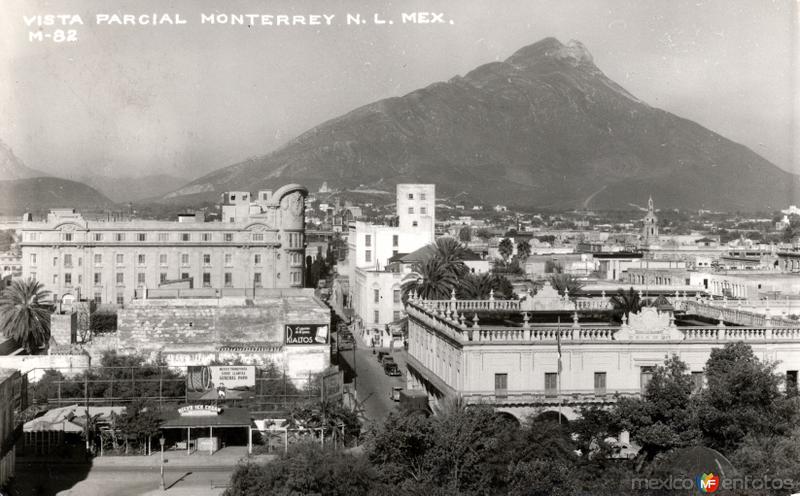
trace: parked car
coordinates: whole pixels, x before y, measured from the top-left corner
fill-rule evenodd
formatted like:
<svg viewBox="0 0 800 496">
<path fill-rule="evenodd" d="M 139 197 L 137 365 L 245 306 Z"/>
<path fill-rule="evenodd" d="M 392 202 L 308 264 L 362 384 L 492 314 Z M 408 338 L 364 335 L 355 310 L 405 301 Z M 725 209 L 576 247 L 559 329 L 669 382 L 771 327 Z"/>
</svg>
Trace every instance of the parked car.
<svg viewBox="0 0 800 496">
<path fill-rule="evenodd" d="M 383 358 L 382 356 L 381 364 L 384 365 L 388 363 L 395 363 L 393 356 L 387 354 Z"/>
<path fill-rule="evenodd" d="M 400 398 L 400 394 L 403 389 L 404 388 L 397 386 L 395 386 L 391 388 L 390 398 L 394 401 L 399 403 Z"/>
<path fill-rule="evenodd" d="M 388 362 L 384 364 L 384 370 L 387 375 L 392 376 L 400 376 L 402 375 L 400 370 L 396 363 L 392 362 Z"/>
<path fill-rule="evenodd" d="M 388 352 L 384 352 L 382 351 L 377 353 L 377 360 L 379 363 L 383 363 L 383 358 L 389 354 Z"/>
</svg>

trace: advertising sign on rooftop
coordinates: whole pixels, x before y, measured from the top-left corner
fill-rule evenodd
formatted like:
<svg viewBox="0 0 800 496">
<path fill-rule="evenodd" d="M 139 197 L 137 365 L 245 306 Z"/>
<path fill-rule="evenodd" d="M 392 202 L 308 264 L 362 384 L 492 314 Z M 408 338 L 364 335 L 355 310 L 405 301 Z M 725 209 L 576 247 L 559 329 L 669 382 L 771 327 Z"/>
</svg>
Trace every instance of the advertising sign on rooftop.
<svg viewBox="0 0 800 496">
<path fill-rule="evenodd" d="M 286 345 L 316 345 L 328 343 L 329 325 L 307 324 L 290 324 L 285 326 L 285 341 Z"/>
</svg>

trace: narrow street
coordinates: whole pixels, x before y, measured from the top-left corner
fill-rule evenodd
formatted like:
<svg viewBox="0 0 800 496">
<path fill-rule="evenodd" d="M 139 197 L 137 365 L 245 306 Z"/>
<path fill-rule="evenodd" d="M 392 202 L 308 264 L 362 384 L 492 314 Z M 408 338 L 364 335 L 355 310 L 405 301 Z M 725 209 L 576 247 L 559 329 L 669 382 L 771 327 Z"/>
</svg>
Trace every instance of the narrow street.
<svg viewBox="0 0 800 496">
<path fill-rule="evenodd" d="M 355 354 L 356 388 L 359 400 L 364 406 L 366 417 L 371 421 L 381 421 L 387 417 L 389 413 L 397 408 L 397 403 L 390 398 L 391 391 L 393 386 L 405 387 L 405 351 L 395 351 L 391 353 L 402 372 L 401 376 L 393 377 L 386 375 L 381 364 L 377 360 L 377 354 L 380 350 L 388 353 L 388 349 L 375 348 L 375 355 L 373 349 L 361 346 L 354 351 L 350 350 L 343 351 L 340 356 L 351 365 Z"/>
</svg>

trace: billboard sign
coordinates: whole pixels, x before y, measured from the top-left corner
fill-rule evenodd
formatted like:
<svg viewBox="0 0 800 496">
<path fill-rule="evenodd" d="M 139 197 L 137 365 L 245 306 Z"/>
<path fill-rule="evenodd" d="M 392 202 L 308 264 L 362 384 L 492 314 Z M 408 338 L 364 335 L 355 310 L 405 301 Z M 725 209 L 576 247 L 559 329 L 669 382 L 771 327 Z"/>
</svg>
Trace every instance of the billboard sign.
<svg viewBox="0 0 800 496">
<path fill-rule="evenodd" d="M 255 366 L 189 366 L 187 372 L 187 398 L 191 400 L 203 399 L 210 400 L 250 398 L 254 396 L 256 382 Z"/>
<path fill-rule="evenodd" d="M 329 329 L 329 325 L 309 324 L 290 324 L 285 326 L 285 341 L 286 345 L 316 345 L 328 343 Z"/>
</svg>

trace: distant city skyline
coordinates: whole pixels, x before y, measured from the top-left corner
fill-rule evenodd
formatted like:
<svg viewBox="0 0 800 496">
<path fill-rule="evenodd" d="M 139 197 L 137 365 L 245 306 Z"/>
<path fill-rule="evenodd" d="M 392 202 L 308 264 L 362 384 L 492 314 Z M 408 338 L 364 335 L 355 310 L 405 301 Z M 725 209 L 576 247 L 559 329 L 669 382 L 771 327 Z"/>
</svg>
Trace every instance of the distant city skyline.
<svg viewBox="0 0 800 496">
<path fill-rule="evenodd" d="M 98 0 L 75 0 L 55 8 L 42 0 L 5 2 L 0 35 L 0 113 L 0 137 L 27 166 L 65 178 L 91 174 L 126 176 L 164 173 L 191 179 L 253 156 L 269 153 L 313 126 L 379 99 L 403 95 L 418 88 L 465 73 L 482 64 L 505 59 L 520 48 L 549 36 L 580 40 L 592 54 L 598 67 L 640 100 L 700 124 L 755 151 L 782 168 L 800 174 L 800 156 L 794 150 L 796 100 L 797 9 L 794 1 L 557 1 L 462 2 L 413 0 L 399 4 L 354 1 L 235 2 L 222 9 L 212 1 L 118 1 L 112 7 Z M 336 15 L 333 26 L 212 26 L 199 24 L 200 13 Z M 79 13 L 86 24 L 75 27 L 80 39 L 75 43 L 29 42 L 25 15 Z M 453 24 L 345 26 L 346 13 L 379 14 L 388 20 L 413 11 L 442 12 Z M 99 14 L 178 13 L 190 22 L 181 26 L 95 26 L 94 15 Z"/>
</svg>

